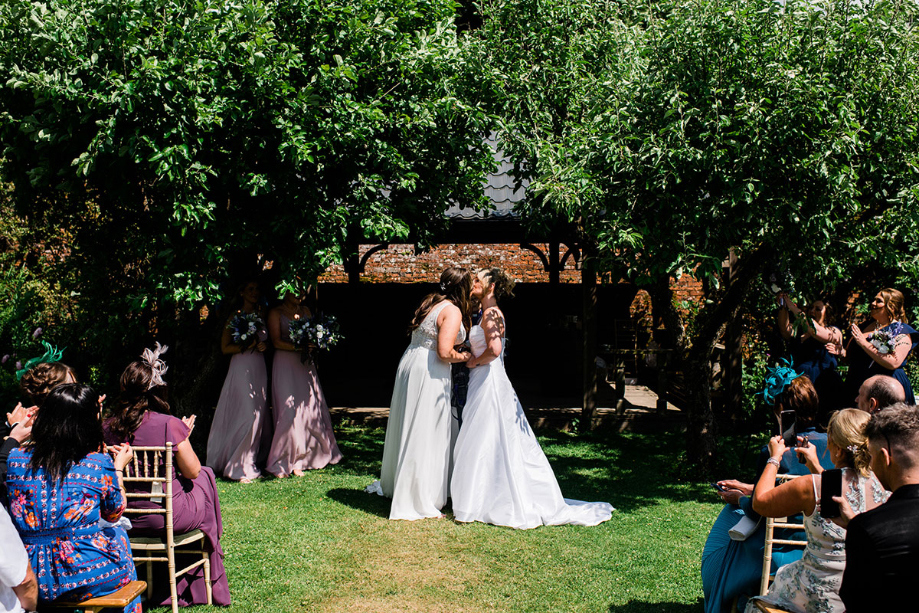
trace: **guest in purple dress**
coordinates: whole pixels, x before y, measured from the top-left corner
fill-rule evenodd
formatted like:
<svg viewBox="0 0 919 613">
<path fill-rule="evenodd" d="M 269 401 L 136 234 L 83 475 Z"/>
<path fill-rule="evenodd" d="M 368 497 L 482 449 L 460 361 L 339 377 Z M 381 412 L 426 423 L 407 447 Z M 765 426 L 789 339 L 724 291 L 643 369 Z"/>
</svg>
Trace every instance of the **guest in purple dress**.
<svg viewBox="0 0 919 613">
<path fill-rule="evenodd" d="M 194 425 L 194 417 L 180 419 L 170 415 L 170 408 L 165 399 L 166 386 L 162 379 L 166 367 L 158 355 L 167 349 L 158 345 L 156 351 L 144 351 L 144 359 L 131 363 L 122 374 L 120 382 L 121 395 L 111 417 L 104 422 L 105 440 L 108 444 L 128 442 L 135 446 L 161 446 L 172 442 L 174 454 L 173 489 L 174 531 L 179 534 L 200 528 L 206 535 L 205 547 L 210 553 L 210 569 L 213 588 L 213 604 L 230 605 L 230 593 L 223 561 L 224 554 L 219 540 L 223 531 L 220 505 L 213 470 L 202 466 L 188 439 Z M 202 566 L 178 578 L 177 591 L 180 606 L 207 603 L 207 597 Z M 132 534 L 160 534 L 165 530 L 163 514 L 132 515 Z M 154 602 L 163 605 L 171 605 L 167 581 L 154 581 Z M 130 508 L 160 508 L 157 504 L 149 500 L 131 500 Z M 144 491 L 142 485 L 132 486 L 129 491 Z"/>
<path fill-rule="evenodd" d="M 273 362 L 272 381 L 272 398 L 275 430 L 268 458 L 267 470 L 278 477 L 301 476 L 305 470 L 322 468 L 339 462 L 342 457 L 334 435 L 328 406 L 318 380 L 316 367 L 311 360 L 302 361 L 301 352 L 290 339 L 290 321 L 311 316 L 310 312 L 301 302 L 301 298 L 293 293 L 287 293 L 282 304 L 270 311 L 268 319 L 269 336 L 276 350 Z"/>
<path fill-rule="evenodd" d="M 128 444 L 114 448 L 115 458 L 101 452 L 103 437 L 99 416 L 98 395 L 88 386 L 73 383 L 60 385 L 49 394 L 35 418 L 31 442 L 11 451 L 7 481 L 11 502 L 11 518 L 25 545 L 39 584 L 39 599 L 46 602 L 61 599 L 81 601 L 115 592 L 123 585 L 137 578 L 125 530 L 116 524 L 126 508 L 122 472 L 133 455 Z M 136 599 L 123 611 L 141 613 L 140 599 Z"/>
<path fill-rule="evenodd" d="M 254 281 L 243 286 L 239 293 L 239 301 L 223 332 L 221 347 L 223 353 L 232 356 L 228 373 L 218 402 L 207 443 L 207 465 L 226 478 L 246 483 L 261 476 L 256 464 L 266 429 L 270 436 L 271 427 L 265 428 L 265 420 L 269 418 L 267 400 L 267 374 L 264 353 L 267 346 L 267 331 L 264 324 L 264 315 L 258 304 L 260 295 L 258 283 Z M 242 333 L 233 324 L 249 324 Z M 271 438 L 265 442 L 266 451 Z"/>
</svg>

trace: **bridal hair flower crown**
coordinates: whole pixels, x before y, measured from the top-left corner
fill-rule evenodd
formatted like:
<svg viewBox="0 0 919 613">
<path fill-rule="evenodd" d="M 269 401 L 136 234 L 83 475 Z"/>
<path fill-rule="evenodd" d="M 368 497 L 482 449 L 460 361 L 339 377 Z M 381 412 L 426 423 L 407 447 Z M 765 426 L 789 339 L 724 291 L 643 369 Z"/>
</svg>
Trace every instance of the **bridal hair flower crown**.
<svg viewBox="0 0 919 613">
<path fill-rule="evenodd" d="M 147 388 L 149 390 L 156 386 L 165 386 L 163 376 L 168 369 L 164 361 L 159 357 L 168 350 L 168 346 L 162 345 L 156 341 L 156 346 L 152 350 L 148 348 L 144 350 L 141 356 L 143 361 L 151 370 L 151 380 Z"/>
<path fill-rule="evenodd" d="M 802 375 L 792 368 L 793 360 L 779 359 L 780 364 L 774 368 L 767 368 L 767 373 L 765 379 L 765 388 L 759 393 L 769 405 L 774 405 L 785 389 L 793 380 Z"/>
<path fill-rule="evenodd" d="M 45 348 L 45 352 L 40 356 L 31 359 L 25 362 L 21 369 L 16 371 L 16 376 L 17 380 L 21 380 L 25 373 L 35 366 L 41 363 L 53 363 L 61 360 L 63 353 L 63 349 L 58 349 L 45 341 L 40 342 Z"/>
</svg>

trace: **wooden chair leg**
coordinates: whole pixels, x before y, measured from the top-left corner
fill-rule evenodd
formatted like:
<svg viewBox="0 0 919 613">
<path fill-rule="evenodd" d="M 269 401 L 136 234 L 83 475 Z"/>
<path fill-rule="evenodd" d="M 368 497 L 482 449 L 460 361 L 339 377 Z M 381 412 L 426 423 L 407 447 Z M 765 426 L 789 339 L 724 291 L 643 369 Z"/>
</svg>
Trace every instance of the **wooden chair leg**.
<svg viewBox="0 0 919 613">
<path fill-rule="evenodd" d="M 212 592 L 211 571 L 209 559 L 208 554 L 204 552 L 204 565 L 203 563 L 206 590 L 207 602 L 208 606 L 213 604 L 212 596 L 213 596 Z"/>
<path fill-rule="evenodd" d="M 147 582 L 147 586 L 146 595 L 148 603 L 152 602 L 153 588 L 153 563 L 149 561 L 145 562 L 146 570 Z"/>
<path fill-rule="evenodd" d="M 175 551 L 173 546 L 167 547 L 168 568 L 172 609 L 172 613 L 178 613 L 176 569 L 175 556 Z"/>
</svg>

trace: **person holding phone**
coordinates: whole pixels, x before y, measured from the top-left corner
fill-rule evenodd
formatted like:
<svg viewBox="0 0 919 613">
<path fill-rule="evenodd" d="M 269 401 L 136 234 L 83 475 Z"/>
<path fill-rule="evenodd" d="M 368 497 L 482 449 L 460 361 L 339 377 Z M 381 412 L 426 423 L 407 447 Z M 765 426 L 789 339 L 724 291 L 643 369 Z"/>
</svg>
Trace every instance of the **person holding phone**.
<svg viewBox="0 0 919 613">
<path fill-rule="evenodd" d="M 757 593 L 761 574 L 766 525 L 752 506 L 755 485 L 732 479 L 718 481 L 715 485 L 725 505 L 712 527 L 702 553 L 701 570 L 706 613 L 719 613 L 728 610 L 735 598 L 746 598 Z M 796 433 L 815 447 L 816 455 L 826 468 L 833 468 L 826 450 L 826 434 L 815 431 L 819 404 L 816 391 L 808 378 L 800 375 L 788 366 L 780 366 L 769 371 L 763 396 L 772 407 L 778 422 L 783 411 L 794 411 Z M 792 449 L 787 449 L 781 458 L 778 472 L 801 475 L 809 473 L 808 468 Z M 776 546 L 773 553 L 773 569 L 801 558 L 802 553 L 800 547 L 788 546 Z M 771 456 L 768 447 L 763 447 L 757 463 L 756 475 L 762 475 L 769 467 L 767 462 Z M 802 535 L 794 531 L 782 531 L 782 538 L 801 540 Z M 779 423 L 779 433 L 789 428 Z"/>
<path fill-rule="evenodd" d="M 882 504 L 889 494 L 869 469 L 869 458 L 865 428 L 871 416 L 859 409 L 846 409 L 832 414 L 827 433 L 827 450 L 837 470 L 824 470 L 818 459 L 815 447 L 811 444 L 794 449 L 813 473 L 776 486 L 775 481 L 780 462 L 787 449 L 781 436 L 772 437 L 768 445 L 770 456 L 767 465 L 756 486 L 753 498 L 753 509 L 765 517 L 784 517 L 803 513 L 808 546 L 801 559 L 778 569 L 774 582 L 765 596 L 752 599 L 747 604 L 747 613 L 758 611 L 754 600 L 761 600 L 770 605 L 787 611 L 802 613 L 844 610 L 839 591 L 845 566 L 845 548 L 846 530 L 831 520 L 840 516 L 839 505 L 828 495 L 840 492 L 854 513 L 860 513 Z M 832 489 L 823 496 L 823 488 Z"/>
<path fill-rule="evenodd" d="M 814 385 L 820 401 L 820 414 L 824 418 L 832 411 L 846 406 L 848 399 L 842 397 L 843 380 L 837 370 L 836 348 L 841 347 L 843 342 L 843 335 L 840 329 L 832 325 L 833 315 L 833 308 L 825 299 L 814 299 L 802 310 L 786 293 L 782 292 L 777 297 L 779 308 L 777 316 L 777 326 L 780 334 L 787 342 L 792 358 L 792 368 L 800 374 L 808 376 Z M 802 320 L 807 324 L 795 330 L 794 320 Z"/>
</svg>

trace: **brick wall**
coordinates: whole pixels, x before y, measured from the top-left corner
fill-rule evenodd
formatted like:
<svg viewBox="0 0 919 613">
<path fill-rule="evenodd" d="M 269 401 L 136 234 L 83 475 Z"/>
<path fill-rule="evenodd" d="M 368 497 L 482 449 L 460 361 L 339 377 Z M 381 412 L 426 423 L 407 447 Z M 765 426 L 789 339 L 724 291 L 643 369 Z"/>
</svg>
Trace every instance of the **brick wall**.
<svg viewBox="0 0 919 613">
<path fill-rule="evenodd" d="M 489 267 L 500 267 L 519 283 L 549 283 L 549 274 L 544 269 L 542 263 L 536 254 L 515 244 L 442 244 L 427 252 L 416 255 L 412 244 L 391 244 L 387 249 L 379 251 L 370 256 L 360 280 L 366 283 L 424 283 L 437 282 L 442 269 L 451 266 L 458 266 L 473 270 Z M 335 265 L 327 270 L 319 279 L 319 283 L 347 283 L 347 274 L 342 265 Z M 569 257 L 560 276 L 560 283 L 580 283 L 580 272 L 576 269 L 574 258 Z M 373 245 L 360 245 L 359 253 L 362 258 Z M 546 253 L 549 244 L 539 243 L 534 245 Z M 567 248 L 562 246 L 559 253 L 559 261 L 563 258 Z"/>
</svg>

